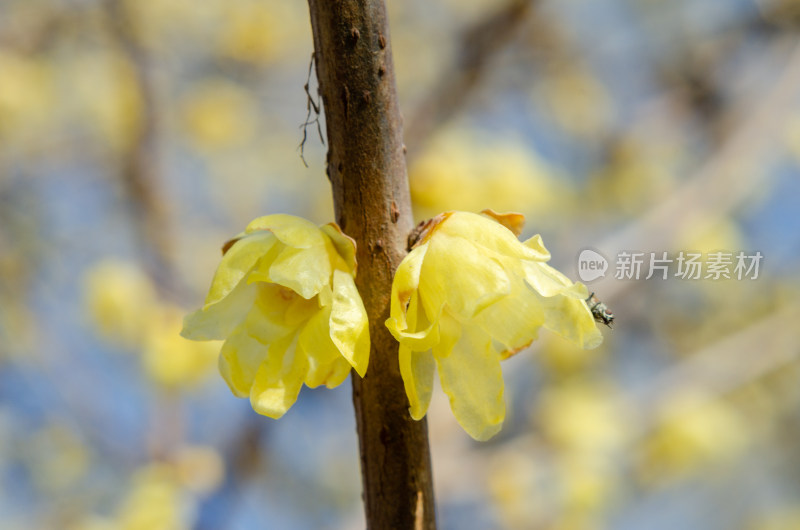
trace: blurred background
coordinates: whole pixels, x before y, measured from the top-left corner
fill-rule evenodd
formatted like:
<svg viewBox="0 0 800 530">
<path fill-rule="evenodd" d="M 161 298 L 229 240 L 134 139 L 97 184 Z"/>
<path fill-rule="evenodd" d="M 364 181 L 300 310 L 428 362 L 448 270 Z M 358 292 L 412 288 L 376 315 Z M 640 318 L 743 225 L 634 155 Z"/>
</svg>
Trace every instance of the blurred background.
<svg viewBox="0 0 800 530">
<path fill-rule="evenodd" d="M 617 317 L 601 348 L 583 352 L 548 333 L 505 364 L 508 414 L 503 432 L 487 443 L 475 443 L 458 427 L 440 390 L 435 390 L 429 421 L 440 527 L 445 529 L 794 530 L 800 528 L 800 220 L 800 3 L 793 0 L 389 0 L 393 50 L 405 127 L 411 189 L 418 220 L 452 209 L 520 211 L 527 215 L 526 236 L 541 233 L 557 267 L 577 280 L 579 251 L 590 247 L 610 260 L 606 276 L 588 285 Z M 304 83 L 316 100 L 316 81 L 308 76 L 312 43 L 306 2 L 275 0 L 0 0 L 0 529 L 363 529 L 357 446 L 349 382 L 332 391 L 303 389 L 296 405 L 280 422 L 258 417 L 247 401 L 234 398 L 215 369 L 219 343 L 191 343 L 177 336 L 184 313 L 201 305 L 225 241 L 257 216 L 285 211 L 323 224 L 334 218 L 319 134 L 309 113 Z M 646 281 L 647 256 L 639 279 L 615 279 L 617 255 L 622 252 L 762 253 L 758 277 L 692 280 L 658 274 Z"/>
</svg>

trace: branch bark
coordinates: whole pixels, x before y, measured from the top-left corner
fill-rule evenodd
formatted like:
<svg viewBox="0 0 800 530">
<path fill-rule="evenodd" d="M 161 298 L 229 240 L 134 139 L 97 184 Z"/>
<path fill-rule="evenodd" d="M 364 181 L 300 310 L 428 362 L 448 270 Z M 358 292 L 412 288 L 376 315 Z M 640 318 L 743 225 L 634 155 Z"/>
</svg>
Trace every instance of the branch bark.
<svg viewBox="0 0 800 530">
<path fill-rule="evenodd" d="M 328 141 L 327 172 L 332 188 L 337 221 L 343 230 L 357 241 L 358 271 L 356 281 L 369 317 L 372 347 L 367 375 L 362 379 L 353 373 L 353 396 L 360 447 L 367 527 L 375 529 L 436 528 L 432 481 L 426 422 L 411 420 L 398 363 L 398 345 L 383 323 L 388 318 L 392 276 L 405 254 L 406 238 L 413 226 L 402 136 L 402 124 L 397 99 L 386 11 L 384 0 L 309 0 L 317 74 L 324 108 Z"/>
</svg>

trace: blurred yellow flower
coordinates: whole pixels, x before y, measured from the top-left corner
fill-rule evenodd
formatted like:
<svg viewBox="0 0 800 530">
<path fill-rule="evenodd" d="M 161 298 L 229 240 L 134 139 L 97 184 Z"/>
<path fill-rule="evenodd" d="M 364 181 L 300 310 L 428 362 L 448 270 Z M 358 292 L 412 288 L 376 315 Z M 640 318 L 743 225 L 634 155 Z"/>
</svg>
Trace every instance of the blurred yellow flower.
<svg viewBox="0 0 800 530">
<path fill-rule="evenodd" d="M 560 384 L 549 385 L 542 391 L 539 405 L 534 413 L 534 419 L 550 444 L 576 455 L 607 455 L 619 450 L 626 442 L 631 434 L 630 424 L 625 420 L 631 417 L 631 412 L 615 387 L 610 382 L 584 377 L 576 377 Z"/>
<path fill-rule="evenodd" d="M 185 97 L 182 107 L 182 115 L 184 126 L 190 139 L 201 149 L 222 149 L 244 144 L 253 137 L 257 124 L 258 108 L 253 96 L 239 85 L 222 79 L 211 79 L 198 83 Z"/>
<path fill-rule="evenodd" d="M 277 58 L 285 47 L 281 27 L 286 22 L 284 17 L 292 7 L 282 2 L 271 6 L 259 0 L 259 2 L 239 2 L 232 4 L 230 8 L 225 11 L 221 23 L 217 46 L 223 54 L 237 60 L 259 64 L 265 64 Z"/>
<path fill-rule="evenodd" d="M 52 118 L 54 97 L 52 65 L 43 60 L 36 59 L 4 50 L 0 50 L 0 134 L 6 144 L 10 141 L 7 137 L 22 135 L 25 140 L 30 140 L 30 134 L 39 134 L 39 128 Z"/>
<path fill-rule="evenodd" d="M 167 464 L 158 464 L 154 463 L 142 468 L 134 475 L 131 489 L 124 501 L 116 517 L 117 527 L 124 530 L 174 530 L 191 528 L 191 498 L 185 494 L 171 466 Z"/>
<path fill-rule="evenodd" d="M 101 335 L 105 338 L 131 348 L 140 345 L 143 330 L 147 327 L 151 313 L 157 305 L 155 290 L 147 275 L 138 268 L 126 262 L 112 259 L 107 259 L 95 265 L 86 273 L 85 280 L 86 303 L 89 315 Z"/>
<path fill-rule="evenodd" d="M 220 354 L 220 370 L 235 396 L 249 397 L 255 412 L 274 418 L 280 418 L 295 401 L 303 383 L 312 388 L 324 384 L 329 388 L 337 386 L 348 376 L 351 366 L 363 377 L 367 368 L 370 347 L 366 312 L 354 282 L 356 270 L 355 243 L 333 223 L 317 227 L 307 220 L 283 214 L 260 217 L 251 222 L 243 232 L 225 246 L 223 259 L 217 270 L 203 308 L 187 316 L 184 322 L 183 336 L 195 340 L 226 339 Z"/>
<path fill-rule="evenodd" d="M 535 212 L 543 218 L 549 213 L 562 213 L 571 206 L 573 193 L 558 170 L 548 164 L 526 145 L 511 138 L 486 138 L 458 130 L 435 138 L 409 168 L 409 180 L 415 212 L 426 219 L 446 210 L 478 211 L 486 204 L 493 204 L 497 209 L 507 211 Z"/>
<path fill-rule="evenodd" d="M 663 482 L 700 472 L 731 461 L 746 448 L 750 440 L 750 431 L 736 408 L 729 403 L 692 391 L 683 391 L 668 398 L 659 408 L 656 427 L 645 440 L 641 449 L 640 470 L 643 480 L 651 482 Z"/>
<path fill-rule="evenodd" d="M 525 218 L 518 214 L 500 215 L 487 210 L 481 215 L 463 212 L 446 212 L 426 224 L 415 247 L 399 266 L 393 282 L 390 317 L 385 324 L 400 343 L 399 360 L 412 418 L 419 419 L 425 415 L 430 401 L 435 363 L 438 368 L 443 389 L 448 394 L 453 412 L 462 427 L 476 440 L 486 440 L 498 432 L 505 417 L 500 361 L 530 344 L 543 326 L 586 348 L 595 348 L 603 339 L 584 300 L 588 294 L 585 285 L 573 282 L 545 263 L 551 257 L 538 235 L 522 243 L 516 237 Z"/>
<path fill-rule="evenodd" d="M 180 308 L 173 306 L 162 306 L 150 313 L 151 318 L 144 330 L 142 360 L 146 373 L 157 382 L 167 386 L 191 385 L 200 382 L 211 372 L 211 368 L 216 365 L 219 349 L 219 342 L 204 342 L 200 343 L 188 340 L 180 336 L 184 311 Z"/>
<path fill-rule="evenodd" d="M 111 515 L 103 517 L 96 515 L 89 515 L 69 526 L 69 530 L 180 530 L 193 528 L 196 518 L 197 497 L 186 487 L 176 466 L 170 462 L 151 462 L 133 473 L 120 504 Z"/>
</svg>

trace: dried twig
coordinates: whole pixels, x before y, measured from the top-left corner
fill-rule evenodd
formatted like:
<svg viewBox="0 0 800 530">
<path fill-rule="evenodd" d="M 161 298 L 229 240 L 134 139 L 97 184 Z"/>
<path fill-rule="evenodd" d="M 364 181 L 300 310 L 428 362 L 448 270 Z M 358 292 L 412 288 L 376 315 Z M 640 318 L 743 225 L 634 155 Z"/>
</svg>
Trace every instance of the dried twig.
<svg viewBox="0 0 800 530">
<path fill-rule="evenodd" d="M 315 55 L 312 51 L 307 78 L 304 88 L 307 98 L 307 115 L 304 123 L 300 126 L 303 131 L 302 141 L 298 147 L 301 159 L 305 167 L 309 167 L 304 157 L 304 148 L 307 138 L 307 126 L 316 124 L 317 129 L 321 143 L 325 146 L 325 142 L 320 121 L 321 111 L 321 101 L 315 101 L 310 92 L 310 82 L 315 59 Z M 311 119 L 312 111 L 315 116 L 313 120 Z"/>
</svg>

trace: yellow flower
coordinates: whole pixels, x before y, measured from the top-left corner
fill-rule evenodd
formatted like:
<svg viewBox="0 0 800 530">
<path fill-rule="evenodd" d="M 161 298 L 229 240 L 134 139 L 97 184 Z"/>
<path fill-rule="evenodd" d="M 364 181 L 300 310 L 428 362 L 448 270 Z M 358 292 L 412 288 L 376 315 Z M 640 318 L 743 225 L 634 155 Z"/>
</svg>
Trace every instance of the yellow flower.
<svg viewBox="0 0 800 530">
<path fill-rule="evenodd" d="M 133 264 L 113 259 L 107 259 L 96 264 L 85 275 L 86 307 L 90 317 L 100 335 L 111 341 L 130 348 L 135 348 L 142 342 L 142 330 L 147 328 L 151 314 L 158 305 L 155 289 L 148 276 Z"/>
<path fill-rule="evenodd" d="M 449 397 L 452 410 L 462 427 L 476 440 L 486 440 L 499 431 L 505 416 L 501 361 L 529 345 L 543 326 L 586 348 L 596 347 L 603 339 L 584 300 L 588 295 L 585 285 L 571 281 L 546 263 L 551 258 L 538 235 L 520 243 L 517 237 L 525 218 L 519 214 L 498 214 L 485 209 L 483 215 L 461 212 L 447 212 L 428 222 L 420 235 L 419 241 L 399 266 L 393 282 L 390 317 L 385 324 L 400 343 L 399 360 L 412 418 L 419 419 L 425 415 L 430 401 L 435 364 L 438 368 L 442 387 Z"/>
<path fill-rule="evenodd" d="M 226 339 L 220 354 L 220 370 L 235 396 L 249 397 L 255 412 L 274 418 L 280 418 L 295 401 L 303 383 L 312 388 L 324 384 L 329 388 L 337 387 L 347 376 L 352 366 L 362 378 L 366 371 L 369 353 L 369 341 L 367 315 L 353 279 L 356 271 L 355 243 L 333 223 L 317 227 L 307 220 L 284 214 L 260 217 L 250 223 L 245 231 L 225 246 L 223 259 L 217 270 L 203 308 L 185 317 L 182 336 L 195 340 Z"/>
<path fill-rule="evenodd" d="M 210 374 L 217 361 L 219 346 L 217 341 L 200 343 L 187 340 L 179 335 L 184 311 L 176 306 L 165 305 L 155 308 L 150 314 L 151 321 L 142 331 L 142 363 L 147 375 L 159 383 L 169 387 L 185 387 L 200 383 Z"/>
</svg>

